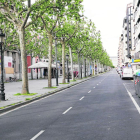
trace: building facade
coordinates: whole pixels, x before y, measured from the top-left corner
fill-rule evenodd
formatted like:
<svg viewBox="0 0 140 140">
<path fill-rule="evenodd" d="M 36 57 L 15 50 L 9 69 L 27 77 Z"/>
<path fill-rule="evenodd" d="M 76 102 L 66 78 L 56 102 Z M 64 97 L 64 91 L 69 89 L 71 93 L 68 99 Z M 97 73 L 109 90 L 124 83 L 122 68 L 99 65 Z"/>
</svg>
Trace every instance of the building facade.
<svg viewBox="0 0 140 140">
<path fill-rule="evenodd" d="M 118 65 L 120 68 L 123 64 L 124 66 L 124 49 L 123 51 L 124 47 L 123 37 L 123 33 L 119 39 L 119 43 L 118 52 Z"/>
<path fill-rule="evenodd" d="M 140 0 L 135 0 L 133 1 L 134 13 L 134 46 L 135 50 L 134 59 L 140 59 Z"/>
<path fill-rule="evenodd" d="M 131 3 L 127 5 L 126 10 L 126 15 L 124 19 L 123 20 L 123 28 L 122 33 L 119 39 L 118 55 L 118 66 L 121 67 L 124 65 L 124 66 L 128 64 L 128 62 L 129 64 L 132 58 L 133 60 L 134 56 L 135 49 L 134 44 L 134 33 L 133 35 L 134 29 L 133 14 L 133 4 Z"/>
</svg>

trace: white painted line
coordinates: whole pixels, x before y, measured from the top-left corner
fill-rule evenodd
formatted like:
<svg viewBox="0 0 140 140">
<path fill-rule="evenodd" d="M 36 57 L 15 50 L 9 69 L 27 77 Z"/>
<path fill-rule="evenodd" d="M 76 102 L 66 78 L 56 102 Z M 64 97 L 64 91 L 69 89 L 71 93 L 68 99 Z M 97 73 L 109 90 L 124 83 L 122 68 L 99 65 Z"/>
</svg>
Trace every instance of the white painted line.
<svg viewBox="0 0 140 140">
<path fill-rule="evenodd" d="M 92 91 L 90 90 L 88 93 L 90 93 Z"/>
<path fill-rule="evenodd" d="M 93 88 L 95 88 L 94 86 Z"/>
<path fill-rule="evenodd" d="M 88 81 L 83 81 L 85 82 L 79 83 L 76 85 L 61 91 L 51 95 L 45 97 L 32 102 L 22 106 L 16 108 L 1 114 L 0 115 L 1 116 L 2 116 L 14 111 L 27 106 L 34 103 L 39 101 L 50 97 L 58 94 L 65 91 L 70 89 L 71 88 L 75 87 Z"/>
<path fill-rule="evenodd" d="M 32 102 L 22 106 L 16 108 L 1 114 L 0 115 L 1 116 L 2 116 L 14 111 L 27 106 L 34 103 L 39 101 L 50 97 L 58 94 L 65 91 L 70 89 L 71 88 L 75 87 L 88 81 L 84 81 L 81 83 L 79 83 L 74 86 L 71 87 L 64 90 L 60 91 L 56 93 L 45 97 Z M 97 77 L 96 75 L 95 78 Z"/>
<path fill-rule="evenodd" d="M 97 85 L 98 85 L 98 84 L 97 83 Z"/>
<path fill-rule="evenodd" d="M 72 107 L 71 107 L 64 112 L 61 114 L 66 114 L 68 111 L 72 109 Z"/>
<path fill-rule="evenodd" d="M 136 101 L 135 100 L 132 95 L 127 89 L 124 83 L 123 84 L 125 88 L 126 88 L 127 92 L 135 106 L 139 113 L 140 115 L 140 108 Z"/>
<path fill-rule="evenodd" d="M 78 100 L 82 100 L 84 97 L 83 95 L 83 97 Z"/>
<path fill-rule="evenodd" d="M 29 140 L 34 140 L 42 134 L 45 130 L 42 130 L 31 139 Z"/>
</svg>

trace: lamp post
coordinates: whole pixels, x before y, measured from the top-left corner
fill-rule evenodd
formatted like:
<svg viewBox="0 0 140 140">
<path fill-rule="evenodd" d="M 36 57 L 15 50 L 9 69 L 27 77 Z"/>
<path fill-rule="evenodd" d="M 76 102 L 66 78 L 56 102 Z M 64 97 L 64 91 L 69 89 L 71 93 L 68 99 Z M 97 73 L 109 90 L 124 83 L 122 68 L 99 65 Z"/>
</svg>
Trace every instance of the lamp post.
<svg viewBox="0 0 140 140">
<path fill-rule="evenodd" d="M 57 60 L 57 43 L 56 32 L 55 34 L 55 50 L 56 62 L 56 86 L 60 86 L 58 84 L 58 73 Z"/>
<path fill-rule="evenodd" d="M 67 53 L 66 57 L 67 61 L 67 74 L 68 78 L 67 76 L 67 81 L 69 84 L 69 72 L 68 65 L 68 61 L 69 55 Z"/>
<path fill-rule="evenodd" d="M 1 87 L 0 91 L 1 89 L 0 98 L 1 100 L 5 100 L 4 86 L 4 82 L 3 78 L 4 74 L 3 76 L 4 69 L 3 58 L 3 48 L 2 47 L 4 43 L 4 39 L 5 35 L 2 31 L 2 29 L 0 29 L 0 43 L 1 57 Z"/>
</svg>

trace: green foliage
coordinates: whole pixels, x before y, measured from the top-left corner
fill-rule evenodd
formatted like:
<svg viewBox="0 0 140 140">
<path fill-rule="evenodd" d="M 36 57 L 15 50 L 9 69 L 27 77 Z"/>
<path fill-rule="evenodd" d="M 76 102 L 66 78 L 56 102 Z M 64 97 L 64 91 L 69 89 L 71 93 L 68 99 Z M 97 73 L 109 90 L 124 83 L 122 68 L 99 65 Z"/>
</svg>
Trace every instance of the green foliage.
<svg viewBox="0 0 140 140">
<path fill-rule="evenodd" d="M 36 93 L 26 93 L 24 94 L 20 93 L 16 93 L 18 94 L 14 94 L 14 96 L 22 96 L 20 95 L 28 96 L 32 96 L 38 94 Z"/>
<path fill-rule="evenodd" d="M 25 100 L 27 101 L 33 99 L 31 98 L 26 98 Z"/>
<path fill-rule="evenodd" d="M 56 88 L 58 87 L 45 87 L 42 89 L 51 89 Z"/>
</svg>

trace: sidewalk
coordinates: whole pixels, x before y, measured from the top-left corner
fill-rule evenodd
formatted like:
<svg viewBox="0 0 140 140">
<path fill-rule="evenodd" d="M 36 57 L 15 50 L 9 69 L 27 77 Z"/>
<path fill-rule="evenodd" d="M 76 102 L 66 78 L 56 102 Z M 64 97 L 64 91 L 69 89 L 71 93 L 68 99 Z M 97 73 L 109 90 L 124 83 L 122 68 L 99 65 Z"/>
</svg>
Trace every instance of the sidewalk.
<svg viewBox="0 0 140 140">
<path fill-rule="evenodd" d="M 76 80 L 75 82 L 70 82 L 70 84 L 58 84 L 60 85 L 56 88 L 46 89 L 43 88 L 48 86 L 48 80 L 46 79 L 30 80 L 29 81 L 29 92 L 32 93 L 37 93 L 36 95 L 30 96 L 26 96 L 22 95 L 18 96 L 14 96 L 14 94 L 21 93 L 22 87 L 22 81 L 18 82 L 15 82 L 5 83 L 5 95 L 6 101 L 0 101 L 0 110 L 4 110 L 5 108 L 9 108 L 13 106 L 15 106 L 15 104 L 24 104 L 22 103 L 27 104 L 24 102 L 30 102 L 31 100 L 35 100 L 35 98 L 37 99 L 42 97 L 44 96 L 48 96 L 46 95 L 51 93 L 49 92 L 56 92 L 62 90 L 71 86 L 87 80 L 94 77 L 94 76 L 92 77 L 84 78 L 80 80 Z M 52 86 L 55 87 L 56 87 L 56 79 L 52 79 Z M 62 83 L 62 78 L 61 76 L 58 80 L 58 83 Z M 26 98 L 29 98 L 30 101 L 26 101 Z M 67 79 L 66 80 L 67 82 Z"/>
</svg>

